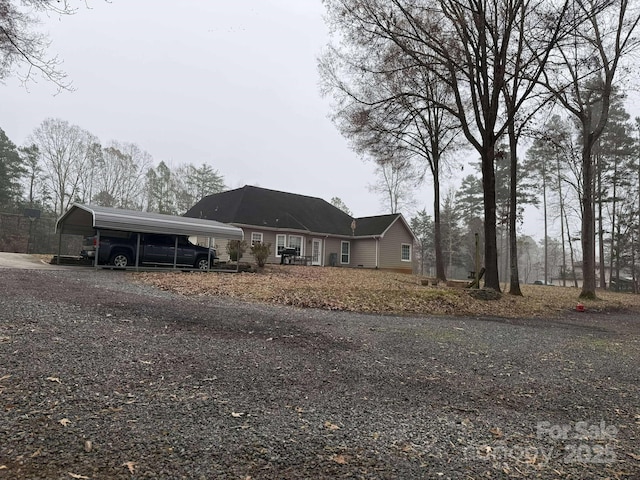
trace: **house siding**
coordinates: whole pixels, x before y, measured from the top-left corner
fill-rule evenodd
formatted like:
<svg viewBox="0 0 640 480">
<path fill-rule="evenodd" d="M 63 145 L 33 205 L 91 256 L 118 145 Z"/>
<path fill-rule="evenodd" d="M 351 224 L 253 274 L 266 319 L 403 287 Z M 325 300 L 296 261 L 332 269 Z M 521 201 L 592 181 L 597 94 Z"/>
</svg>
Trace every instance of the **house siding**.
<svg viewBox="0 0 640 480">
<path fill-rule="evenodd" d="M 276 235 L 286 235 L 286 245 L 290 235 L 302 236 L 302 256 L 312 256 L 312 239 L 319 239 L 322 243 L 322 266 L 331 266 L 331 254 L 336 254 L 336 267 L 352 267 L 377 268 L 408 273 L 413 273 L 414 248 L 412 235 L 402 221 L 398 220 L 389 228 L 381 238 L 345 238 L 327 237 L 320 235 L 306 235 L 301 233 L 271 230 L 248 227 L 242 227 L 248 247 L 241 260 L 245 262 L 254 262 L 250 249 L 251 233 L 263 233 L 263 243 L 271 243 L 271 252 L 266 263 L 280 264 L 280 257 L 276 257 Z M 214 239 L 220 261 L 229 261 L 229 256 L 226 250 L 228 239 Z M 341 263 L 341 241 L 350 241 L 350 260 L 348 264 Z M 401 247 L 403 243 L 411 245 L 411 261 L 401 261 Z M 200 244 L 205 245 L 206 239 L 198 238 Z"/>
<path fill-rule="evenodd" d="M 252 233 L 263 233 L 263 243 L 271 245 L 270 249 L 270 253 L 265 263 L 280 263 L 280 258 L 276 256 L 276 232 L 267 230 L 263 230 L 255 228 L 242 228 L 245 234 L 245 238 L 249 244 L 248 246 L 247 253 L 243 257 L 245 261 L 253 261 L 253 257 L 250 251 L 250 241 Z"/>
<path fill-rule="evenodd" d="M 214 239 L 214 247 L 215 245 L 217 255 L 220 261 L 225 262 L 230 262 L 230 256 L 227 251 L 227 247 L 229 239 L 219 239 Z"/>
<path fill-rule="evenodd" d="M 355 241 L 352 241 L 351 250 L 351 265 L 355 267 L 376 268 L 377 264 L 376 259 L 376 239 L 371 238 L 369 239 L 359 239 Z"/>
<path fill-rule="evenodd" d="M 290 235 L 302 237 L 301 256 L 310 255 L 311 246 L 310 241 L 311 237 L 300 233 L 295 233 L 245 227 L 243 230 L 248 244 L 250 243 L 251 235 L 253 233 L 263 233 L 263 242 L 271 244 L 271 252 L 266 263 L 280 263 L 281 258 L 276 256 L 276 239 L 277 235 L 285 235 L 285 245 L 288 245 Z M 250 252 L 250 244 L 248 246 L 247 252 L 243 257 L 243 261 L 253 261 L 253 258 Z"/>
<path fill-rule="evenodd" d="M 324 259 L 324 266 L 331 266 L 330 260 L 330 256 L 332 253 L 337 255 L 336 266 L 347 266 L 351 265 L 351 263 L 347 265 L 340 263 L 341 245 L 342 239 L 337 238 L 333 238 L 327 237 L 324 242 L 324 253 L 323 251 Z"/>
<path fill-rule="evenodd" d="M 402 261 L 401 258 L 401 246 L 403 243 L 411 245 L 411 259 L 413 260 L 414 254 L 414 242 L 413 237 L 401 220 L 396 220 L 380 240 L 380 268 L 384 269 L 397 271 L 405 273 L 413 273 L 413 261 Z"/>
</svg>

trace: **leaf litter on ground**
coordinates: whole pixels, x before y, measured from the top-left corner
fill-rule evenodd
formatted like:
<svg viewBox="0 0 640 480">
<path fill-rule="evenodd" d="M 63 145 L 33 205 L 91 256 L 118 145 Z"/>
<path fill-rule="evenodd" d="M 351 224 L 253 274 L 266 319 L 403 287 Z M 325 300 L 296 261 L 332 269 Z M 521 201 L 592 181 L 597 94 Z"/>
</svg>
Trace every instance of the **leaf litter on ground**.
<svg viewBox="0 0 640 480">
<path fill-rule="evenodd" d="M 269 265 L 257 273 L 185 272 L 143 272 L 134 274 L 138 281 L 169 291 L 188 296 L 225 296 L 249 301 L 288 305 L 297 307 L 384 314 L 491 316 L 510 318 L 537 317 L 556 317 L 576 308 L 579 303 L 585 306 L 585 312 L 628 311 L 640 312 L 640 296 L 635 294 L 597 291 L 598 300 L 579 300 L 580 289 L 572 287 L 521 285 L 523 296 L 513 296 L 506 292 L 497 300 L 487 300 L 472 298 L 465 287 L 466 282 L 448 282 L 449 286 L 441 284 L 433 285 L 426 277 L 378 270 L 364 269 Z"/>
</svg>

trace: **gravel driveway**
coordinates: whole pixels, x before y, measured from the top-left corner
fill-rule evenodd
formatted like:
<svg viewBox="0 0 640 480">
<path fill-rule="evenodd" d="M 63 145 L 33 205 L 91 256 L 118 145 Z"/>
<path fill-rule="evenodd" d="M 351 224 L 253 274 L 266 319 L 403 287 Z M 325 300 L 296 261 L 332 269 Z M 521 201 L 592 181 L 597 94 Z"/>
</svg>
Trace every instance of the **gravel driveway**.
<svg viewBox="0 0 640 480">
<path fill-rule="evenodd" d="M 86 269 L 52 271 L 1 269 L 0 282 L 0 479 L 110 479 L 114 478 L 219 479 L 384 478 L 411 479 L 559 478 L 566 479 L 640 478 L 639 318 L 626 314 L 599 316 L 587 313 L 554 320 L 517 320 L 359 315 L 240 303 L 218 298 L 186 298 L 134 283 L 134 273 Z"/>
</svg>

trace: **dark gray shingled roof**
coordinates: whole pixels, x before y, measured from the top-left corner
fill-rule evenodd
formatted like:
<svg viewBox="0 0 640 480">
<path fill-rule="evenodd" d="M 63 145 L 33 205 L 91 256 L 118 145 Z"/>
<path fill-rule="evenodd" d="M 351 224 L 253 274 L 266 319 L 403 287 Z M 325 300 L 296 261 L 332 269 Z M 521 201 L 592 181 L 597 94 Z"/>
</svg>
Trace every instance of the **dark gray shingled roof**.
<svg viewBox="0 0 640 480">
<path fill-rule="evenodd" d="M 248 225 L 259 227 L 298 230 L 319 233 L 352 236 L 351 224 L 355 219 L 356 225 L 355 236 L 369 236 L 382 234 L 400 215 L 396 214 L 357 218 L 352 217 L 324 200 L 319 198 L 272 190 L 251 186 L 244 187 L 204 197 L 184 215 L 188 217 L 206 219 L 226 223 Z"/>
</svg>

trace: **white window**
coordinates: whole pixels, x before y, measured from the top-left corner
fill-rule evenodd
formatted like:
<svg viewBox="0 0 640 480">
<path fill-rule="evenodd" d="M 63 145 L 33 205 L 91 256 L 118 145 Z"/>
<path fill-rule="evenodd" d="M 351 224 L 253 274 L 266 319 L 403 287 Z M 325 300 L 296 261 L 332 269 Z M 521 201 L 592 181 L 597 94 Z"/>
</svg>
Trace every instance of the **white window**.
<svg viewBox="0 0 640 480">
<path fill-rule="evenodd" d="M 291 235 L 289 235 L 288 246 L 290 248 L 294 248 L 296 251 L 296 256 L 301 256 L 303 253 L 302 244 L 303 246 L 303 237 L 299 236 Z"/>
<path fill-rule="evenodd" d="M 349 264 L 350 262 L 350 242 L 348 241 L 342 241 L 341 244 L 341 264 Z"/>
<path fill-rule="evenodd" d="M 286 235 L 281 234 L 277 234 L 279 235 L 276 235 L 276 256 L 279 257 L 281 256 L 281 251 L 285 248 L 286 242 Z"/>
<path fill-rule="evenodd" d="M 401 244 L 401 261 L 411 261 L 411 245 L 409 244 L 403 244 L 405 243 Z"/>
<path fill-rule="evenodd" d="M 263 243 L 263 233 L 257 232 L 252 232 L 251 237 L 251 246 L 253 246 L 256 244 Z"/>
</svg>

